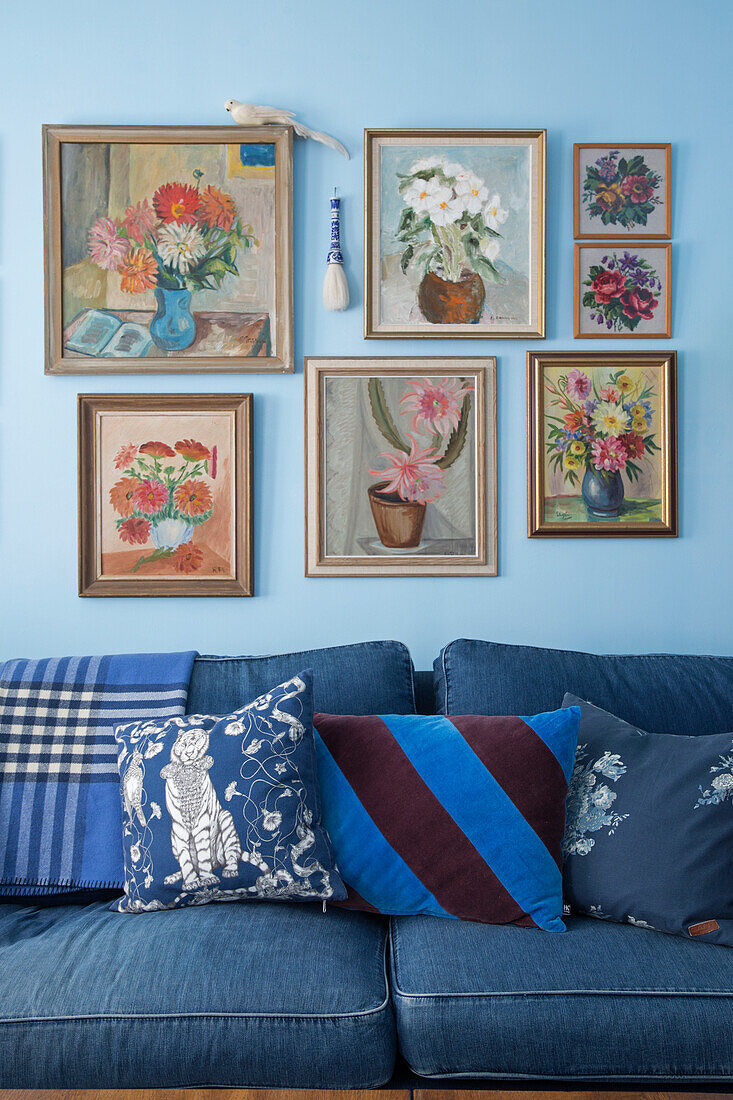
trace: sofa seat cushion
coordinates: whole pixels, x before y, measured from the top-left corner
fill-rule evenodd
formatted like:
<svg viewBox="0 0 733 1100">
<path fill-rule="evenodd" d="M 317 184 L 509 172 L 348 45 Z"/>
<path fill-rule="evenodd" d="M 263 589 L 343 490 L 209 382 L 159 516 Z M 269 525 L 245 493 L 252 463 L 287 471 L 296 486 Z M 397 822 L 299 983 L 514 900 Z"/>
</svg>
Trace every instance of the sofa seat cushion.
<svg viewBox="0 0 733 1100">
<path fill-rule="evenodd" d="M 456 1077 L 648 1080 L 733 1080 L 733 1045 L 725 1037 L 733 1034 L 733 950 L 724 946 L 687 941 L 658 932 L 581 917 L 569 917 L 565 936 L 530 929 L 446 921 L 426 916 L 392 919 L 392 986 L 400 1048 L 413 1071 L 425 1077 Z"/>
<path fill-rule="evenodd" d="M 250 904 L 241 902 L 180 909 L 125 919 L 101 904 L 40 909 L 15 905 L 0 905 L 0 1088 L 171 1088 L 187 1086 L 361 1088 L 380 1085 L 391 1077 L 395 1055 L 394 1024 L 385 977 L 386 922 L 369 915 L 327 910 L 318 905 Z"/>
<path fill-rule="evenodd" d="M 230 657 L 202 656 L 195 660 L 188 694 L 188 713 L 223 715 L 237 709 L 305 668 L 312 669 L 314 676 L 314 708 L 318 711 L 337 714 L 415 713 L 415 698 L 412 663 L 408 649 L 401 642 L 388 640 L 367 642 L 277 655 Z"/>
</svg>

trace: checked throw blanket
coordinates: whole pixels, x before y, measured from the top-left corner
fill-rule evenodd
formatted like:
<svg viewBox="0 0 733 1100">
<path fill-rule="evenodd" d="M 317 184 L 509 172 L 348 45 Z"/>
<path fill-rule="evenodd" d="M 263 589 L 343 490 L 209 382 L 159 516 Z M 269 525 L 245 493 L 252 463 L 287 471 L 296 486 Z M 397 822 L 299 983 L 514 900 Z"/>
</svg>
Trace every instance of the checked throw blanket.
<svg viewBox="0 0 733 1100">
<path fill-rule="evenodd" d="M 83 889 L 123 888 L 124 878 L 121 839 L 122 828 L 115 728 L 117 724 L 184 714 L 195 652 L 74 657 L 37 660 L 10 660 L 0 666 L 0 896 L 58 894 Z"/>
</svg>

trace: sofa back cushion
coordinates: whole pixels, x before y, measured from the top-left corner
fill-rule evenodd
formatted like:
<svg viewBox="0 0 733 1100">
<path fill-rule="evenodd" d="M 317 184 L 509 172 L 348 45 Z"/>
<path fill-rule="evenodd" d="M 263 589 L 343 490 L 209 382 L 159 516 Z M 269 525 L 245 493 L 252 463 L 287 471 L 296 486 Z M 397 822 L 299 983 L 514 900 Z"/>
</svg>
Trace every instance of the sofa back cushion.
<svg viewBox="0 0 733 1100">
<path fill-rule="evenodd" d="M 602 655 L 462 639 L 447 644 L 434 663 L 436 707 L 443 714 L 531 714 L 560 707 L 566 691 L 620 716 L 626 721 L 651 732 L 684 734 L 713 734 L 733 729 L 733 657 L 695 656 L 661 654 L 633 656 Z"/>
<path fill-rule="evenodd" d="M 188 713 L 223 715 L 230 713 L 271 688 L 297 674 L 300 669 L 309 668 L 313 670 L 315 710 L 331 713 L 367 714 L 388 712 L 406 714 L 415 712 L 415 701 L 412 662 L 407 648 L 398 641 L 374 641 L 363 643 L 275 655 L 230 657 L 200 656 L 194 663 L 188 698 Z"/>
</svg>

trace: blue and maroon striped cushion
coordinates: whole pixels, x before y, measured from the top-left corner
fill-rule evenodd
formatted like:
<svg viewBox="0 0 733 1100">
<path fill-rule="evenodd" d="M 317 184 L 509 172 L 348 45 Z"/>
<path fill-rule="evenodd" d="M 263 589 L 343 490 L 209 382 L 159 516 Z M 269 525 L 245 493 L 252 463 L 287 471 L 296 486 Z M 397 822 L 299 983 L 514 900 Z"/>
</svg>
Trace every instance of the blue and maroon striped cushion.
<svg viewBox="0 0 733 1100">
<path fill-rule="evenodd" d="M 350 898 L 342 906 L 394 915 L 422 914 L 501 924 L 511 923 L 562 932 L 562 844 L 567 789 L 576 750 L 580 711 L 573 707 L 529 717 L 384 715 L 363 716 L 315 714 L 314 722 L 323 815 Z"/>
</svg>

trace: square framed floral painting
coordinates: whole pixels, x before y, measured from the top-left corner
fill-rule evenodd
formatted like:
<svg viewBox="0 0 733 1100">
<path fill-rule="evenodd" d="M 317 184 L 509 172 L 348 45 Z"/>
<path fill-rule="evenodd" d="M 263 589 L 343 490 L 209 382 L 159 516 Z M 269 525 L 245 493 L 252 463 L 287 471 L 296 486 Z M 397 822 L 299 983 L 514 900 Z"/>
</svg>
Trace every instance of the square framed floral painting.
<svg viewBox="0 0 733 1100">
<path fill-rule="evenodd" d="M 494 359 L 434 358 L 311 358 L 305 360 L 306 420 L 306 576 L 422 576 L 497 575 L 496 475 L 496 365 Z"/>
<path fill-rule="evenodd" d="M 545 324 L 545 130 L 365 130 L 365 337 L 543 337 Z"/>
<path fill-rule="evenodd" d="M 671 305 L 672 245 L 668 243 L 645 243 L 611 241 L 602 243 L 579 243 L 575 245 L 574 284 L 574 329 L 576 338 L 669 338 L 671 334 Z"/>
<path fill-rule="evenodd" d="M 596 354 L 577 352 L 527 353 L 528 417 L 528 536 L 675 537 L 677 533 L 676 352 L 609 352 Z"/>
<path fill-rule="evenodd" d="M 292 128 L 45 126 L 43 131 L 44 154 L 46 373 L 168 373 L 292 371 L 292 247 L 291 238 Z"/>
<path fill-rule="evenodd" d="M 115 395 L 78 395 L 79 464 L 79 595 L 87 596 L 252 596 L 252 394 L 166 395 L 119 394 Z"/>
<path fill-rule="evenodd" d="M 671 145 L 667 143 L 601 145 L 577 142 L 574 146 L 574 212 L 575 238 L 582 239 L 627 236 L 636 239 L 670 238 L 671 234 Z"/>
</svg>

